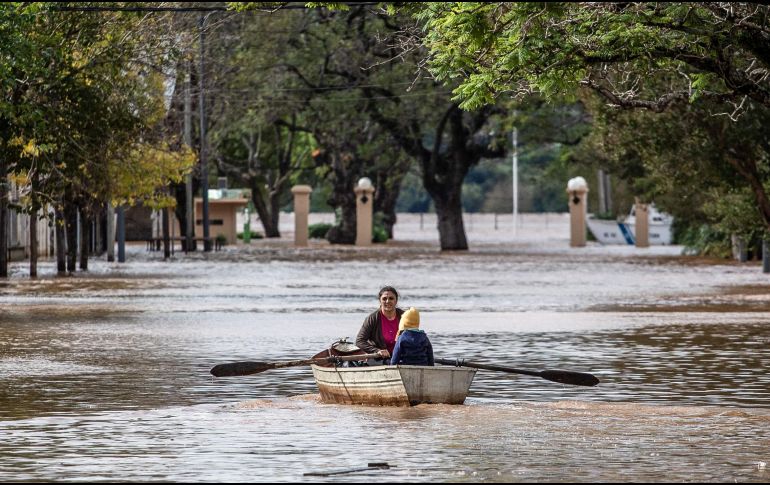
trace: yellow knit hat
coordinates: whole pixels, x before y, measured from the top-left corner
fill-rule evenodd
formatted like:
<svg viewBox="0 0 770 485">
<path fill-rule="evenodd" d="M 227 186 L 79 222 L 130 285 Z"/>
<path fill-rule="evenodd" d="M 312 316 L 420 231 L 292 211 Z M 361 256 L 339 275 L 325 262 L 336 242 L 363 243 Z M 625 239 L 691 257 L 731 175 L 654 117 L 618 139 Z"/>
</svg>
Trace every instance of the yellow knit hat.
<svg viewBox="0 0 770 485">
<path fill-rule="evenodd" d="M 415 328 L 419 328 L 420 320 L 420 316 L 418 311 L 415 307 L 411 307 L 402 314 L 399 325 L 399 333 L 403 332 L 406 329 Z"/>
</svg>

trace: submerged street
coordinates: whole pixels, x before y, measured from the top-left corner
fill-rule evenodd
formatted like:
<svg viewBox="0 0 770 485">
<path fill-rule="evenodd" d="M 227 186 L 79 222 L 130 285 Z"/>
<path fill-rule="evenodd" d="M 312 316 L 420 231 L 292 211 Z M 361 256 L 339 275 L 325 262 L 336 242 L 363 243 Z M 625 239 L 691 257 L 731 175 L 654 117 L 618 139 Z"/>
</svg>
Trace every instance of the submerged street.
<svg viewBox="0 0 770 485">
<path fill-rule="evenodd" d="M 289 238 L 243 246 L 205 255 L 177 253 L 169 262 L 139 246 L 131 247 L 126 265 L 92 260 L 89 273 L 54 279 L 53 262 L 42 262 L 39 280 L 28 280 L 22 263 L 12 266 L 12 277 L 0 284 L 0 481 L 405 481 L 767 481 L 770 452 L 770 352 L 770 288 L 758 265 L 680 257 L 678 247 L 633 248 L 592 245 L 570 250 L 559 225 L 529 227 L 517 240 L 479 219 L 469 228 L 470 252 L 440 253 L 433 242 L 435 231 L 405 217 L 392 242 L 366 250 L 313 243 L 309 249 L 293 249 Z M 216 364 L 242 360 L 276 361 L 308 358 L 341 337 L 353 340 L 365 316 L 377 307 L 377 290 L 388 283 L 402 294 L 398 306 L 418 308 L 437 357 L 459 358 L 533 370 L 556 369 L 591 372 L 602 380 L 596 388 L 563 385 L 527 376 L 479 370 L 464 406 L 422 405 L 406 409 L 321 404 L 309 367 L 278 369 L 250 376 L 213 379 L 208 370 Z M 362 468 L 373 462 L 387 462 L 392 468 L 323 477 L 304 473 Z"/>
</svg>

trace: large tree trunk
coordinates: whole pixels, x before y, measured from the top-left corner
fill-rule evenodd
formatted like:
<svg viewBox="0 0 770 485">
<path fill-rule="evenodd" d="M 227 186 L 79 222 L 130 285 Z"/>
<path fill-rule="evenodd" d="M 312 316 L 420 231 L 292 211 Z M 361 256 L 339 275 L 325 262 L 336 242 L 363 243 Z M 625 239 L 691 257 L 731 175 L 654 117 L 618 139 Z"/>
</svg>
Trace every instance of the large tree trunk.
<svg viewBox="0 0 770 485">
<path fill-rule="evenodd" d="M 487 107 L 472 113 L 464 113 L 456 103 L 450 103 L 434 129 L 434 144 L 431 150 L 424 146 L 422 135 L 422 127 L 414 120 L 408 123 L 392 118 L 381 111 L 377 105 L 370 105 L 369 114 L 391 134 L 404 151 L 417 159 L 421 165 L 423 184 L 435 204 L 439 221 L 438 228 L 442 250 L 467 250 L 468 246 L 462 219 L 462 184 L 471 167 L 479 162 L 482 157 L 499 157 L 506 151 L 500 146 L 494 147 L 489 136 L 483 132 L 484 125 L 497 108 Z"/>
<path fill-rule="evenodd" d="M 180 237 L 186 237 L 187 233 L 187 206 L 186 183 L 170 184 L 170 189 L 177 203 L 174 212 L 179 222 L 180 232 Z M 193 220 L 193 226 L 191 229 L 193 240 L 189 242 L 189 247 L 186 240 L 185 245 L 188 251 L 195 251 L 195 224 Z M 192 186 L 193 193 L 196 193 L 199 189 L 199 183 L 195 177 L 193 177 Z M 194 212 L 194 206 L 192 206 Z"/>
<path fill-rule="evenodd" d="M 337 206 L 341 211 L 339 224 L 331 228 L 327 234 L 327 239 L 334 244 L 355 244 L 356 240 L 356 224 L 357 220 L 356 213 L 356 205 L 355 194 L 351 191 L 352 204 L 347 201 Z"/>
<path fill-rule="evenodd" d="M 462 201 L 461 197 L 462 189 L 462 182 L 458 185 L 450 186 L 445 186 L 442 191 L 431 195 L 435 204 L 438 222 L 438 228 L 440 239 L 440 245 L 442 250 L 467 250 L 468 248 L 462 213 Z"/>
<path fill-rule="evenodd" d="M 280 231 L 279 227 L 280 219 L 280 208 L 281 190 L 278 188 L 271 193 L 270 200 L 270 210 L 271 224 L 275 229 L 276 237 L 280 237 Z"/>
<path fill-rule="evenodd" d="M 250 179 L 251 183 L 252 201 L 264 230 L 266 238 L 275 238 L 280 237 L 277 221 L 278 217 L 277 216 L 273 217 L 273 211 L 278 212 L 275 208 L 268 208 L 263 194 L 263 190 L 259 188 L 259 178 L 253 177 Z"/>
<path fill-rule="evenodd" d="M 354 190 L 355 184 L 362 175 L 361 170 L 369 164 L 357 159 L 352 153 L 324 153 L 332 161 L 329 165 L 332 169 L 332 192 L 328 204 L 340 212 L 340 219 L 337 225 L 331 228 L 327 235 L 327 239 L 334 244 L 355 244 L 357 234 L 356 196 Z"/>
</svg>

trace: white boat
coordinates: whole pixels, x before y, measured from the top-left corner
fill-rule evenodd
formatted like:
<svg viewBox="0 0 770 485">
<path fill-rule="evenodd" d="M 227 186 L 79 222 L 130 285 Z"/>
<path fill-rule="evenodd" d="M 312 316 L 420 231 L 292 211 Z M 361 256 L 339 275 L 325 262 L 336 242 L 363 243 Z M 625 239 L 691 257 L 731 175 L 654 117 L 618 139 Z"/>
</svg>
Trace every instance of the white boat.
<svg viewBox="0 0 770 485">
<path fill-rule="evenodd" d="M 602 244 L 623 244 L 632 245 L 636 243 L 635 234 L 635 211 L 633 207 L 628 217 L 617 221 L 597 219 L 590 215 L 586 221 L 589 229 L 595 238 Z M 673 217 L 657 210 L 651 203 L 648 210 L 649 222 L 649 244 L 654 245 L 671 245 L 671 229 Z"/>
<path fill-rule="evenodd" d="M 463 404 L 466 398 L 476 372 L 475 368 L 447 366 L 412 366 L 398 365 L 350 367 L 342 367 L 311 365 L 313 373 L 321 395 L 322 401 L 327 403 L 377 405 L 382 406 L 408 406 L 423 403 L 446 404 Z"/>
</svg>

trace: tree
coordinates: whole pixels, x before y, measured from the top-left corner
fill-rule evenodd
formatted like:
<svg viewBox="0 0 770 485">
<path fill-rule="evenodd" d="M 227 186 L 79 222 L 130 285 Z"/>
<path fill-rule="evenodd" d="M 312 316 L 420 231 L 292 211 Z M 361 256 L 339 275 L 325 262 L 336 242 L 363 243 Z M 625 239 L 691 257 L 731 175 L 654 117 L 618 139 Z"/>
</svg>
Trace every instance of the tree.
<svg viewBox="0 0 770 485">
<path fill-rule="evenodd" d="M 747 180 L 755 177 L 764 193 L 770 185 L 770 140 L 766 134 L 766 127 L 770 121 L 770 112 L 752 104 L 738 120 L 733 121 L 728 118 L 709 116 L 714 107 L 708 101 L 699 103 L 673 106 L 663 113 L 652 113 L 638 110 L 620 111 L 594 106 L 590 109 L 595 113 L 593 131 L 576 155 L 577 160 L 599 159 L 603 167 L 629 181 L 635 194 L 657 202 L 660 207 L 672 214 L 683 224 L 699 225 L 705 221 L 732 228 L 734 233 L 744 232 L 726 220 L 731 212 L 723 209 L 718 199 L 735 200 L 735 194 L 740 193 L 743 198 L 752 193 L 756 206 L 740 219 L 730 215 L 732 221 L 746 221 L 751 217 L 755 221 L 745 226 L 751 232 L 762 219 L 762 209 L 755 201 L 762 196 Z M 742 171 L 753 173 L 748 178 Z"/>
<path fill-rule="evenodd" d="M 162 37 L 142 36 L 159 30 L 160 25 L 141 15 L 111 12 L 64 12 L 49 4 L 3 6 L 4 36 L 16 33 L 18 57 L 8 72 L 1 72 L 3 85 L 7 87 L 0 116 L 0 143 L 3 149 L 0 179 L 4 182 L 8 173 L 29 181 L 26 209 L 34 217 L 44 203 L 53 204 L 58 214 L 59 271 L 64 273 L 64 223 L 71 228 L 79 210 L 84 222 L 93 217 L 106 199 L 142 196 L 140 180 L 147 182 L 153 172 L 139 167 L 142 161 L 132 157 L 137 147 L 163 148 L 156 129 L 163 107 L 163 81 L 149 69 L 147 58 L 168 57 L 168 45 Z M 176 168 L 163 165 L 168 171 L 149 183 L 163 183 L 174 176 L 179 165 L 186 167 L 185 155 L 174 154 Z M 69 256 L 68 269 L 74 271 L 77 251 L 74 232 L 67 230 Z M 134 183 L 122 192 L 118 189 L 122 171 L 136 173 Z M 0 274 L 6 275 L 5 251 L 0 251 Z M 87 251 L 81 250 L 81 269 L 87 269 Z M 0 191 L 0 218 L 5 216 L 4 194 Z M 6 238 L 4 227 L 0 231 L 0 244 L 4 245 Z M 88 241 L 87 234 L 83 234 L 82 241 Z"/>
<path fill-rule="evenodd" d="M 432 71 L 441 79 L 462 78 L 455 92 L 467 109 L 487 104 L 499 93 L 521 94 L 536 91 L 550 96 L 558 93 L 572 95 L 577 85 L 589 86 L 618 106 L 636 107 L 659 111 L 676 101 L 687 101 L 703 97 L 734 103 L 738 109 L 746 98 L 770 108 L 770 81 L 765 73 L 770 66 L 770 7 L 752 3 L 682 2 L 662 3 L 631 2 L 619 3 L 506 3 L 445 2 L 413 5 L 407 8 L 424 24 L 424 41 L 430 52 Z"/>
<path fill-rule="evenodd" d="M 464 108 L 472 109 L 491 104 L 496 96 L 505 93 L 522 96 L 535 92 L 552 99 L 557 96 L 575 96 L 581 87 L 589 88 L 614 107 L 642 109 L 657 113 L 690 103 L 707 109 L 700 112 L 706 116 L 720 115 L 734 121 L 751 110 L 770 110 L 770 7 L 751 3 L 698 2 L 694 3 L 475 3 L 459 3 L 413 4 L 403 7 L 422 22 L 431 70 L 440 80 L 461 80 L 454 92 Z M 770 201 L 763 183 L 764 150 L 740 150 L 734 145 L 722 162 L 742 176 L 752 192 L 766 226 L 770 229 Z M 767 135 L 759 134 L 761 147 Z"/>
<path fill-rule="evenodd" d="M 413 80 L 413 74 L 419 60 L 419 52 L 403 56 L 392 40 L 404 30 L 404 18 L 390 18 L 381 14 L 368 12 L 365 7 L 355 7 L 346 12 L 318 13 L 320 20 L 313 25 L 313 35 L 306 35 L 298 46 L 303 48 L 306 56 L 322 54 L 321 62 L 313 64 L 307 61 L 291 67 L 308 86 L 318 90 L 344 90 L 361 93 L 364 101 L 354 106 L 381 127 L 402 151 L 420 164 L 423 183 L 434 202 L 439 220 L 440 245 L 443 250 L 463 250 L 468 248 L 462 217 L 462 183 L 470 168 L 482 158 L 499 156 L 505 152 L 503 139 L 491 133 L 501 134 L 502 130 L 493 130 L 498 121 L 494 116 L 504 114 L 499 108 L 489 107 L 473 113 L 464 113 L 439 85 L 429 80 Z"/>
</svg>

